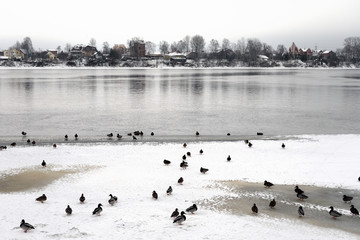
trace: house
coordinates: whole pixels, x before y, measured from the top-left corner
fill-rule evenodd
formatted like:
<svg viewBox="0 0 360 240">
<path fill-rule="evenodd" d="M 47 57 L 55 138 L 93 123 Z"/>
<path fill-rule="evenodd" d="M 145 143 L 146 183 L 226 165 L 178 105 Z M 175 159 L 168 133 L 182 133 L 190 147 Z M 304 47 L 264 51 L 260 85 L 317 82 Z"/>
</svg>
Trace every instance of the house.
<svg viewBox="0 0 360 240">
<path fill-rule="evenodd" d="M 25 59 L 26 51 L 22 49 L 11 48 L 13 49 L 5 50 L 4 52 L 4 56 L 8 57 L 10 59 L 22 60 Z"/>
<path fill-rule="evenodd" d="M 140 58 L 141 57 L 145 57 L 146 52 L 145 45 L 144 41 L 142 40 L 132 40 L 129 45 L 130 57 Z"/>
<path fill-rule="evenodd" d="M 336 57 L 336 53 L 330 50 L 331 51 L 327 50 L 323 52 L 321 56 L 322 56 L 322 58 L 326 60 L 329 59 L 335 59 Z"/>
<path fill-rule="evenodd" d="M 96 47 L 88 45 L 82 49 L 82 56 L 85 57 L 91 57 L 93 56 L 98 52 Z"/>
<path fill-rule="evenodd" d="M 82 51 L 85 46 L 81 44 L 76 44 L 78 45 L 73 46 L 70 51 L 70 54 L 71 58 L 77 58 L 75 59 L 82 57 Z"/>
<path fill-rule="evenodd" d="M 290 48 L 289 49 L 289 55 L 292 55 L 294 57 L 298 55 L 299 54 L 299 50 L 297 46 L 296 46 L 294 42 L 293 42 Z"/>
<path fill-rule="evenodd" d="M 312 57 L 313 53 L 311 49 L 309 48 L 305 49 L 307 48 L 300 48 L 298 52 L 300 54 L 298 55 L 304 56 L 302 55 L 307 55 L 308 57 Z"/>
</svg>

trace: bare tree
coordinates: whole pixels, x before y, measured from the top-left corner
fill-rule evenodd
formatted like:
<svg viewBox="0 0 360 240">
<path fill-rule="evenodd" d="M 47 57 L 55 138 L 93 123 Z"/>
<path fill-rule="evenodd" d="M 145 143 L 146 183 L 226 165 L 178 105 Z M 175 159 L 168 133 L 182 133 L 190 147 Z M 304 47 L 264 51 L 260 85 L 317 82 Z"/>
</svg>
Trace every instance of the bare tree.
<svg viewBox="0 0 360 240">
<path fill-rule="evenodd" d="M 177 42 L 173 42 L 170 46 L 170 51 L 173 52 L 178 52 L 178 46 Z"/>
<path fill-rule="evenodd" d="M 61 50 L 62 50 L 60 44 L 59 47 L 58 45 L 56 49 L 58 54 L 59 52 L 60 54 Z"/>
<path fill-rule="evenodd" d="M 156 44 L 150 41 L 146 41 L 148 42 L 145 42 L 145 46 L 147 54 L 153 54 L 156 50 Z"/>
<path fill-rule="evenodd" d="M 248 39 L 247 44 L 246 51 L 248 59 L 250 65 L 254 64 L 255 61 L 256 63 L 257 57 L 261 52 L 262 48 L 262 43 L 257 39 Z"/>
<path fill-rule="evenodd" d="M 273 50 L 272 46 L 269 45 L 265 43 L 263 43 L 261 54 L 262 54 L 268 57 L 272 57 L 274 51 Z"/>
<path fill-rule="evenodd" d="M 167 54 L 169 51 L 169 45 L 167 41 L 161 41 L 159 44 L 159 48 L 161 53 L 163 54 Z"/>
<path fill-rule="evenodd" d="M 26 50 L 27 52 L 27 54 L 31 55 L 34 51 L 34 50 L 31 39 L 30 37 L 25 37 L 22 43 L 21 44 L 21 48 Z"/>
<path fill-rule="evenodd" d="M 185 36 L 183 40 L 185 49 L 185 52 L 190 52 L 190 36 L 188 35 L 186 36 Z"/>
<path fill-rule="evenodd" d="M 70 53 L 69 52 L 71 51 L 72 47 L 70 43 L 66 43 L 65 48 L 64 48 L 66 52 Z"/>
<path fill-rule="evenodd" d="M 12 48 L 19 49 L 21 48 L 21 44 L 18 40 L 12 47 Z"/>
<path fill-rule="evenodd" d="M 187 52 L 186 51 L 186 43 L 182 40 L 180 40 L 179 42 L 178 40 L 177 47 L 178 52 L 183 53 Z"/>
<path fill-rule="evenodd" d="M 222 42 L 222 48 L 223 50 L 230 49 L 230 43 L 229 39 L 224 38 Z"/>
<path fill-rule="evenodd" d="M 108 42 L 103 42 L 103 53 L 105 54 L 109 54 L 110 52 L 110 47 Z"/>
<path fill-rule="evenodd" d="M 96 42 L 95 38 L 91 38 L 89 44 L 90 46 L 95 47 L 96 47 Z"/>
<path fill-rule="evenodd" d="M 360 37 L 349 37 L 345 39 L 344 40 L 344 45 L 343 52 L 347 61 L 351 61 L 356 62 L 360 61 Z"/>
<path fill-rule="evenodd" d="M 213 39 L 212 39 L 209 44 L 209 49 L 210 53 L 214 53 L 218 51 L 219 49 L 219 44 L 217 40 Z"/>
<path fill-rule="evenodd" d="M 191 40 L 190 44 L 191 44 L 192 51 L 198 54 L 202 53 L 205 47 L 205 41 L 203 37 L 199 35 L 196 35 L 192 37 Z"/>
</svg>

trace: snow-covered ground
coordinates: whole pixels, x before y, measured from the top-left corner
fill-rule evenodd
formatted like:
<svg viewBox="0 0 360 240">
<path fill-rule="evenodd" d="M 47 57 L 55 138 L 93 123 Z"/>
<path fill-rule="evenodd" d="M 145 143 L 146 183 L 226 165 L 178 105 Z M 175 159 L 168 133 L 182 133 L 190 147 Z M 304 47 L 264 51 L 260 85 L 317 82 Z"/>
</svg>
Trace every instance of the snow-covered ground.
<svg viewBox="0 0 360 240">
<path fill-rule="evenodd" d="M 252 141 L 254 147 L 250 148 L 242 142 L 206 142 L 188 143 L 187 148 L 183 148 L 182 143 L 167 143 L 163 144 L 151 143 L 87 144 L 76 145 L 61 144 L 55 149 L 50 146 L 30 146 L 9 148 L 0 152 L 0 182 L 10 175 L 40 171 L 53 172 L 62 171 L 68 174 L 44 186 L 34 187 L 35 182 L 30 179 L 25 183 L 29 190 L 18 192 L 0 190 L 0 225 L 1 239 L 186 239 L 359 239 L 360 236 L 339 230 L 307 224 L 299 220 L 273 218 L 263 215 L 236 215 L 200 206 L 203 200 L 231 194 L 223 189 L 215 187 L 217 180 L 239 180 L 262 183 L 265 179 L 275 184 L 310 185 L 325 187 L 337 187 L 356 190 L 360 189 L 359 175 L 360 135 L 323 135 L 321 136 L 298 136 L 300 139 L 286 140 L 286 149 L 281 148 L 281 141 L 263 140 Z M 195 202 L 200 209 L 194 214 L 187 214 L 187 220 L 181 225 L 173 224 L 170 215 L 174 209 L 184 210 Z M 19 228 L 21 218 L 30 223 L 37 229 L 25 233 Z M 189 151 L 193 155 L 187 159 L 189 166 L 185 171 L 179 167 L 183 155 Z M 102 216 L 93 216 L 92 212 L 99 202 L 103 204 Z M 119 200 L 113 207 L 107 203 L 110 193 L 117 196 Z M 45 193 L 49 199 L 44 203 L 36 202 L 35 199 Z M 67 205 L 72 207 L 73 213 L 70 217 L 64 213 Z M 153 189 L 160 195 L 158 200 L 151 199 Z M 209 168 L 209 172 L 203 175 L 199 172 L 200 167 Z M 82 192 L 86 198 L 85 205 L 78 202 Z M 170 185 L 173 189 L 173 194 L 169 196 L 165 192 Z M 163 164 L 164 158 L 172 161 L 168 167 Z M 177 184 L 179 176 L 184 178 L 184 185 Z M 42 159 L 47 162 L 48 167 L 41 168 Z M 354 206 L 359 201 L 358 196 L 354 196 Z M 225 160 L 229 154 L 232 159 L 230 163 Z M 204 154 L 199 154 L 200 149 L 204 149 Z"/>
</svg>

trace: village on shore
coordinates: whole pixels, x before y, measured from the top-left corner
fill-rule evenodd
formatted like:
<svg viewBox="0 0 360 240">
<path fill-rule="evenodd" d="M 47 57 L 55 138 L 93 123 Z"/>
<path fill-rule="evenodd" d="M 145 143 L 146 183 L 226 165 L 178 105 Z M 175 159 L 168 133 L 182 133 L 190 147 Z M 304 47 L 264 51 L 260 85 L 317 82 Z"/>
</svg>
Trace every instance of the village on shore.
<svg viewBox="0 0 360 240">
<path fill-rule="evenodd" d="M 357 53 L 359 51 L 358 46 L 347 46 L 345 38 L 344 49 L 330 50 L 325 50 L 306 48 L 300 48 L 293 42 L 288 49 L 283 45 L 278 45 L 276 51 L 270 46 L 255 39 L 249 39 L 237 44 L 230 44 L 228 40 L 224 39 L 222 46 L 213 38 L 205 51 L 205 42 L 200 35 L 196 35 L 186 44 L 185 39 L 171 45 L 166 42 L 160 42 L 159 48 L 160 52 L 156 52 L 156 45 L 138 38 L 134 38 L 128 42 L 127 46 L 124 44 L 115 44 L 111 49 L 107 42 L 104 42 L 102 50 L 97 49 L 96 42 L 93 38 L 88 45 L 80 44 L 72 46 L 68 44 L 63 51 L 60 46 L 56 49 L 34 51 L 30 37 L 25 37 L 23 43 L 18 43 L 6 50 L 0 50 L 0 67 L 54 67 L 58 66 L 77 67 L 146 67 L 155 68 L 180 66 L 193 68 L 224 67 L 298 67 L 329 68 L 328 67 L 351 68 L 360 68 L 360 58 Z M 195 43 L 192 42 L 195 37 L 199 37 L 201 39 L 194 39 Z M 348 38 L 358 40 L 358 37 Z"/>
</svg>

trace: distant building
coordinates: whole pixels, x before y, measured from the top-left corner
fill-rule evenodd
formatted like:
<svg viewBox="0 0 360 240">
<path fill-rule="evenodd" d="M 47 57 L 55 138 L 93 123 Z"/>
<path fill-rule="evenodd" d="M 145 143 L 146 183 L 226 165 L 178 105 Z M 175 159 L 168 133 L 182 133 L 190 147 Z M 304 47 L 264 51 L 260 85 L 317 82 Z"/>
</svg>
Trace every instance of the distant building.
<svg viewBox="0 0 360 240">
<path fill-rule="evenodd" d="M 146 53 L 145 44 L 143 40 L 138 40 L 136 41 L 132 40 L 129 45 L 130 57 L 137 57 L 135 58 L 145 57 Z"/>
<path fill-rule="evenodd" d="M 124 44 L 116 44 L 113 46 L 113 50 L 117 51 L 120 55 L 124 55 L 125 54 L 127 49 L 126 48 Z"/>
<path fill-rule="evenodd" d="M 291 56 L 295 57 L 299 54 L 299 50 L 297 46 L 296 46 L 294 42 L 293 42 L 290 48 L 289 49 L 289 55 L 293 55 Z"/>
<path fill-rule="evenodd" d="M 88 45 L 89 46 L 84 47 L 82 50 L 82 56 L 85 57 L 92 57 L 92 56 L 96 55 L 97 51 L 98 52 L 96 47 Z"/>
<path fill-rule="evenodd" d="M 331 51 L 327 50 L 323 52 L 321 56 L 322 56 L 322 58 L 326 60 L 328 59 L 332 59 L 336 58 L 336 53 L 330 50 Z"/>
<path fill-rule="evenodd" d="M 304 56 L 302 55 L 307 55 L 308 57 L 312 57 L 313 55 L 313 53 L 311 49 L 309 48 L 305 49 L 307 48 L 300 48 L 298 52 L 299 55 Z"/>
<path fill-rule="evenodd" d="M 80 44 L 76 44 L 78 45 L 73 46 L 70 52 L 71 58 L 73 58 L 77 59 L 82 57 L 86 57 L 86 58 L 95 56 L 96 54 L 97 56 L 98 51 L 96 47 L 88 45 L 87 46 Z"/>
<path fill-rule="evenodd" d="M 9 59 L 24 60 L 26 55 L 26 51 L 22 49 L 11 48 L 13 49 L 5 50 L 4 52 L 4 56 L 8 57 Z"/>
</svg>

